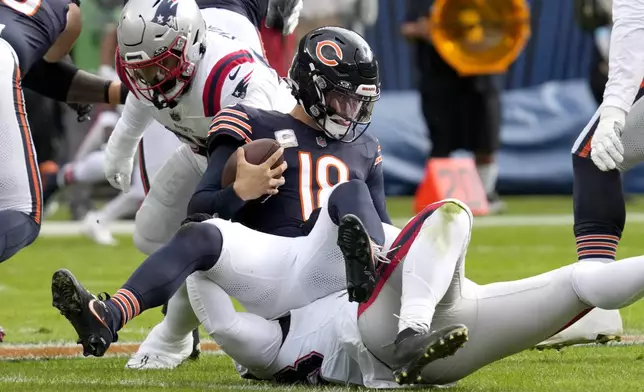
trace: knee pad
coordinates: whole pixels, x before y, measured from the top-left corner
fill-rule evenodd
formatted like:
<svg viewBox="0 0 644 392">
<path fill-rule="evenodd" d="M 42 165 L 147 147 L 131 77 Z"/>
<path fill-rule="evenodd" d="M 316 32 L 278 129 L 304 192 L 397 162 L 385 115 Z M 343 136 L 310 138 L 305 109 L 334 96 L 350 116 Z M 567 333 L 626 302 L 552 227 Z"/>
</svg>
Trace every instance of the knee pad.
<svg viewBox="0 0 644 392">
<path fill-rule="evenodd" d="M 191 255 L 186 255 L 188 259 L 198 260 L 196 270 L 200 270 L 205 271 L 211 269 L 216 263 L 220 256 L 223 245 L 223 238 L 220 229 L 215 225 L 211 223 L 199 222 L 192 222 L 183 225 L 177 232 L 172 241 L 178 241 L 189 244 L 188 250 Z"/>
<path fill-rule="evenodd" d="M 361 180 L 354 179 L 337 185 L 333 188 L 328 200 L 327 207 L 332 221 L 337 225 L 342 214 L 343 216 L 347 211 L 341 206 L 347 206 L 354 205 L 358 206 L 367 203 L 373 204 L 369 190 L 369 189 L 365 182 Z"/>
</svg>

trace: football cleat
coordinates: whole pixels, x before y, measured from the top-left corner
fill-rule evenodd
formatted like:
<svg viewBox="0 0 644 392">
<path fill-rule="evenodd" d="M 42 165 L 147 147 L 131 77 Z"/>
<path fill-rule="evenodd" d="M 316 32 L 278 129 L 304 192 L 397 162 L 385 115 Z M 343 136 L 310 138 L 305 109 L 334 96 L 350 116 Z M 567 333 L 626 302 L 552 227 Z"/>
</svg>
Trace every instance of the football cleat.
<svg viewBox="0 0 644 392">
<path fill-rule="evenodd" d="M 63 316 L 65 316 L 75 329 L 79 337 L 78 343 L 83 345 L 83 356 L 91 355 L 99 357 L 104 355 L 111 343 L 117 341 L 118 337 L 111 329 L 111 314 L 101 298 L 93 295 L 82 286 L 68 270 L 62 269 L 55 272 L 52 278 L 52 288 L 53 306 L 57 308 Z"/>
<path fill-rule="evenodd" d="M 535 346 L 537 350 L 555 349 L 560 350 L 566 347 L 582 344 L 606 344 L 613 341 L 617 342 L 621 341 L 621 336 L 623 332 L 623 326 L 621 317 L 618 310 L 607 310 L 595 308 L 576 322 L 567 328 Z"/>
<path fill-rule="evenodd" d="M 421 373 L 423 368 L 431 362 L 454 355 L 458 349 L 462 347 L 468 339 L 468 328 L 460 324 L 455 324 L 443 328 L 433 332 L 418 332 L 410 328 L 408 328 L 400 332 L 395 342 L 394 361 L 393 367 L 395 380 L 398 384 L 403 385 L 415 384 L 423 382 Z"/>
<path fill-rule="evenodd" d="M 349 301 L 363 303 L 369 299 L 376 285 L 376 269 L 375 260 L 371 244 L 371 239 L 359 218 L 351 214 L 347 214 L 340 219 L 338 230 L 338 237 L 337 244 L 343 254 L 345 261 L 347 288 Z"/>
</svg>

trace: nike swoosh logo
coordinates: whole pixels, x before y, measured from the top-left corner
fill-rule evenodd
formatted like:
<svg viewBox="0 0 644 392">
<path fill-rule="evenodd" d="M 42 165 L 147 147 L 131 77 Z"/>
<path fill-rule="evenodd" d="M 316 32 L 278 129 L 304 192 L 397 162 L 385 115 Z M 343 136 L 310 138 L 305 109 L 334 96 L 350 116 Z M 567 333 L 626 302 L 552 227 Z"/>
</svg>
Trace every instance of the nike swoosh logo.
<svg viewBox="0 0 644 392">
<path fill-rule="evenodd" d="M 240 70 L 241 66 L 238 66 L 235 70 L 235 72 L 228 75 L 230 80 L 234 80 L 237 76 Z"/>
</svg>

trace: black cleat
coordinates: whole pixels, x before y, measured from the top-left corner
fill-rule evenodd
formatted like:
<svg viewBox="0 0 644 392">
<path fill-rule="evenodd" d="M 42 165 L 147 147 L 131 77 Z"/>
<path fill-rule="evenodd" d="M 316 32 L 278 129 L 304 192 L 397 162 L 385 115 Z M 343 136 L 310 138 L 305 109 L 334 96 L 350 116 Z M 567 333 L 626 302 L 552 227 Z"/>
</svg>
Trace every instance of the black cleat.
<svg viewBox="0 0 644 392">
<path fill-rule="evenodd" d="M 75 329 L 79 337 L 78 343 L 83 345 L 83 356 L 92 356 L 102 357 L 112 342 L 116 342 L 118 337 L 110 328 L 111 322 L 111 316 L 101 297 L 97 298 L 84 288 L 75 278 L 69 270 L 62 269 L 55 272 L 52 278 L 52 289 L 53 305 L 65 316 Z"/>
<path fill-rule="evenodd" d="M 369 299 L 376 285 L 376 269 L 375 262 L 371 245 L 371 240 L 364 226 L 358 217 L 351 214 L 347 214 L 340 219 L 338 230 L 338 239 L 337 243 L 345 259 L 347 286 L 349 301 L 363 303 Z"/>
<path fill-rule="evenodd" d="M 397 383 L 403 385 L 422 383 L 422 369 L 431 362 L 454 355 L 458 349 L 462 347 L 468 339 L 468 330 L 466 326 L 458 324 L 448 326 L 436 331 L 427 333 L 417 332 L 410 328 L 399 333 L 395 343 L 394 363 L 394 376 Z"/>
</svg>

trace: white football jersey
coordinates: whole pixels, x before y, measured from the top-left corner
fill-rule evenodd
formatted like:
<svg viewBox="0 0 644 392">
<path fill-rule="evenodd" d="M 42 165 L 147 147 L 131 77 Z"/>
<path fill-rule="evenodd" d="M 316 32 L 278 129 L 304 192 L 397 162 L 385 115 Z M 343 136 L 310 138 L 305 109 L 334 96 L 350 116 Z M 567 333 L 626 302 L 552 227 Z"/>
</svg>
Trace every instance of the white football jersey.
<svg viewBox="0 0 644 392">
<path fill-rule="evenodd" d="M 350 384 L 381 388 L 394 388 L 398 387 L 393 378 L 392 371 L 379 361 L 366 349 L 361 340 L 357 324 L 357 303 L 349 302 L 346 290 L 320 299 L 302 308 L 291 311 L 290 328 L 277 357 L 266 369 L 260 370 L 254 369 L 250 371 L 257 378 L 287 383 L 306 383 L 315 385 L 326 382 L 341 384 Z M 237 368 L 242 374 L 247 370 L 237 364 Z"/>
<path fill-rule="evenodd" d="M 154 119 L 174 133 L 183 141 L 191 145 L 195 151 L 204 147 L 212 119 L 222 108 L 240 103 L 261 109 L 288 112 L 297 104 L 287 85 L 267 63 L 264 58 L 242 42 L 215 28 L 209 26 L 206 38 L 206 51 L 198 66 L 188 91 L 181 95 L 177 106 L 159 110 L 150 103 L 128 97 L 126 106 L 134 106 L 124 111 L 123 117 L 136 116 L 136 119 L 125 118 L 120 121 L 123 125 L 147 123 Z"/>
</svg>

